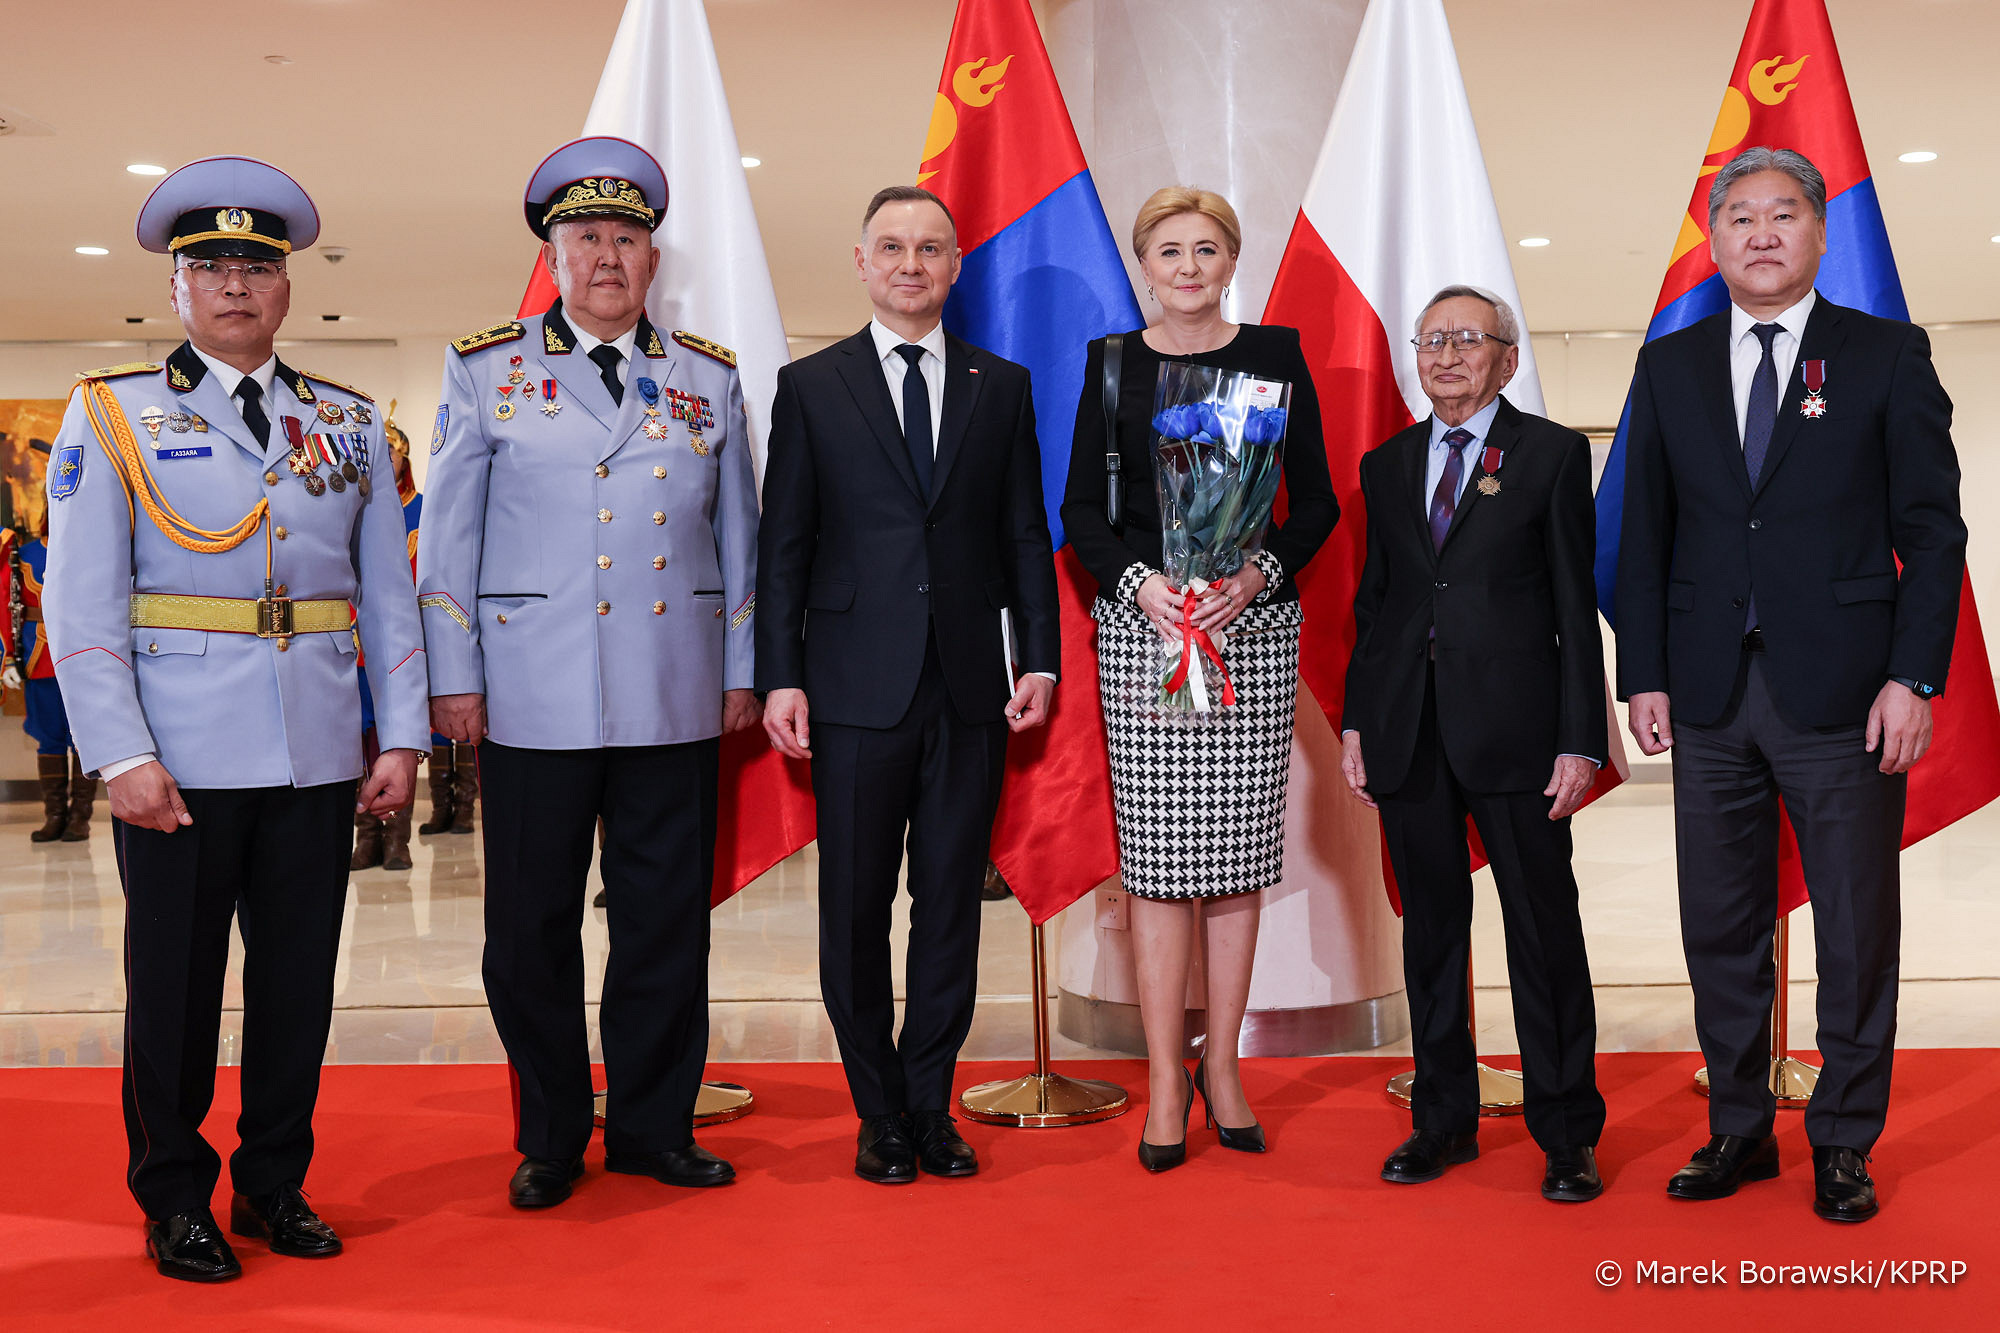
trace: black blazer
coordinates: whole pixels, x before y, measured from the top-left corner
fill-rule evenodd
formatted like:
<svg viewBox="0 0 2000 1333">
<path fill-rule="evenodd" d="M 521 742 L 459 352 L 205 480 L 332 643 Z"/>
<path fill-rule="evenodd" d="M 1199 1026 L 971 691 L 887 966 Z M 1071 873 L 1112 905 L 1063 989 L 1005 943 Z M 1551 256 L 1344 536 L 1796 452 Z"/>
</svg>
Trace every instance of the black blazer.
<svg viewBox="0 0 2000 1333">
<path fill-rule="evenodd" d="M 763 489 L 755 673 L 757 691 L 803 687 L 814 720 L 883 729 L 900 721 L 913 699 L 933 625 L 941 667 L 956 710 L 969 723 L 1001 721 L 1008 695 L 999 611 L 1011 607 L 1021 671 L 1059 671 L 1058 606 L 1028 370 L 947 335 L 944 392 L 932 493 L 921 496 L 872 338 L 868 329 L 779 370 Z"/>
<path fill-rule="evenodd" d="M 1813 727 L 1860 726 L 1886 678 L 1904 677 L 1942 688 L 1949 665 L 1964 571 L 1966 530 L 1959 513 L 1959 471 L 1950 433 L 1951 404 L 1937 378 L 1923 329 L 1835 305 L 1819 296 L 1809 316 L 1757 487 L 1751 488 L 1736 423 L 1729 365 L 1729 311 L 1647 344 L 1639 354 L 1632 391 L 1616 601 L 1619 696 L 1665 690 L 1675 719 L 1703 726 L 1722 717 L 1734 690 L 1751 589 L 1766 644 L 1766 667 L 1779 708 L 1797 723 Z M 1825 361 L 1824 415 L 1812 420 L 1802 414 L 1805 363 Z"/>
<path fill-rule="evenodd" d="M 1539 416 L 1520 412 L 1503 398 L 1484 445 L 1503 450 L 1496 495 L 1481 493 L 1484 450 L 1472 458 L 1473 470 L 1440 551 L 1432 546 L 1425 483 L 1431 418 L 1400 432 L 1362 458 L 1360 480 L 1367 511 L 1366 557 L 1355 600 L 1357 639 L 1348 670 L 1342 730 L 1359 731 L 1371 791 L 1394 792 L 1411 766 L 1423 702 L 1432 626 L 1435 630 L 1436 725 L 1453 772 L 1469 789 L 1484 792 L 1540 791 L 1548 784 L 1558 754 L 1576 754 L 1604 762 L 1609 749 L 1603 654 L 1593 583 L 1595 520 L 1589 445 L 1584 436 Z"/>
</svg>

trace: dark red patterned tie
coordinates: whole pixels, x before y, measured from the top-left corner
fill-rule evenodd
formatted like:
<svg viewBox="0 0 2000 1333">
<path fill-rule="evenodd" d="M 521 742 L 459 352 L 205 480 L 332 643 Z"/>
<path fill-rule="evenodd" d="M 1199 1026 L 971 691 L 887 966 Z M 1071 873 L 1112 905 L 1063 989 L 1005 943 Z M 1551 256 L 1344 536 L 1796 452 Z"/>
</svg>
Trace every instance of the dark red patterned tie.
<svg viewBox="0 0 2000 1333">
<path fill-rule="evenodd" d="M 1453 428 L 1442 437 L 1449 447 L 1446 464 L 1430 504 L 1429 525 L 1435 549 L 1441 549 L 1451 525 L 1463 476 L 1462 448 L 1475 437 L 1464 428 Z"/>
</svg>

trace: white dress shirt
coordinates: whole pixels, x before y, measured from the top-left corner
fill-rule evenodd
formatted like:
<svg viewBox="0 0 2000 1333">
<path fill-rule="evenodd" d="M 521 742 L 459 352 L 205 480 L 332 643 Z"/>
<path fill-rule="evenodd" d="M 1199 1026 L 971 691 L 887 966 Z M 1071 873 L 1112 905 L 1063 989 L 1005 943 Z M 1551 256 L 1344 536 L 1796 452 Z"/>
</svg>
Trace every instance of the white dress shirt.
<svg viewBox="0 0 2000 1333">
<path fill-rule="evenodd" d="M 940 322 L 920 339 L 908 340 L 889 329 L 878 320 L 871 320 L 870 330 L 899 424 L 903 425 L 903 385 L 909 366 L 896 348 L 911 341 L 925 350 L 917 363 L 928 390 L 933 456 L 937 446 L 937 433 L 941 419 L 945 372 L 945 334 Z"/>
<path fill-rule="evenodd" d="M 1759 321 L 1732 303 L 1730 314 L 1730 362 L 1731 382 L 1740 447 L 1745 429 L 1752 382 L 1762 357 L 1762 342 L 1752 330 L 1759 322 L 1774 322 L 1782 327 L 1772 341 L 1772 352 L 1781 404 L 1797 360 L 1803 333 L 1816 299 L 1816 292 L 1809 292 L 1805 298 L 1770 321 Z"/>
<path fill-rule="evenodd" d="M 272 398 L 276 369 L 275 353 L 256 369 L 248 374 L 208 354 L 190 342 L 190 348 L 222 385 L 240 415 L 244 404 L 234 394 L 244 379 L 251 379 L 260 389 L 267 422 L 275 426 L 275 410 Z M 103 765 L 97 775 L 106 782 L 156 759 L 156 754 L 150 752 Z"/>
<path fill-rule="evenodd" d="M 623 358 L 620 364 L 619 372 L 622 376 L 631 361 L 636 343 L 637 323 L 636 319 L 634 325 L 609 343 Z M 577 350 L 587 357 L 600 345 L 605 345 L 605 340 L 598 338 L 571 319 L 567 319 L 571 330 L 577 341 Z"/>
<path fill-rule="evenodd" d="M 1455 505 L 1472 479 L 1473 461 L 1482 447 L 1498 411 L 1499 399 L 1497 394 L 1493 401 L 1480 409 L 1459 427 L 1469 432 L 1474 439 L 1461 446 L 1462 464 Z M 1445 433 L 1455 428 L 1447 425 L 1433 413 L 1431 420 L 1431 435 L 1426 464 L 1425 484 L 1418 502 L 1427 515 L 1445 470 L 1451 448 L 1444 440 Z"/>
</svg>

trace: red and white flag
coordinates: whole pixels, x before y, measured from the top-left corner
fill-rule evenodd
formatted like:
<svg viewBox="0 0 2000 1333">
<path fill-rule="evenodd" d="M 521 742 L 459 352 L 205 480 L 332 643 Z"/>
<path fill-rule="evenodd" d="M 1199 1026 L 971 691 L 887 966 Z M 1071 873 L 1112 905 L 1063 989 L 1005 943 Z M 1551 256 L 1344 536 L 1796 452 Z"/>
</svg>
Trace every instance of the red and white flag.
<svg viewBox="0 0 2000 1333">
<path fill-rule="evenodd" d="M 1318 388 L 1331 472 L 1343 517 L 1326 546 L 1298 578 L 1305 613 L 1301 675 L 1336 726 L 1343 710 L 1345 672 L 1355 641 L 1353 600 L 1365 554 L 1366 515 L 1358 483 L 1362 455 L 1432 411 L 1418 378 L 1412 332 L 1426 301 L 1443 286 L 1465 282 L 1504 297 L 1527 326 L 1441 0 L 1373 0 L 1364 16 L 1324 142 L 1265 308 L 1264 322 L 1297 327 Z M 1540 415 L 1544 408 L 1532 347 L 1523 339 L 1518 370 L 1504 394 L 1517 408 Z M 1614 714 L 1610 754 L 1592 797 L 1614 787 L 1628 771 Z"/>
</svg>

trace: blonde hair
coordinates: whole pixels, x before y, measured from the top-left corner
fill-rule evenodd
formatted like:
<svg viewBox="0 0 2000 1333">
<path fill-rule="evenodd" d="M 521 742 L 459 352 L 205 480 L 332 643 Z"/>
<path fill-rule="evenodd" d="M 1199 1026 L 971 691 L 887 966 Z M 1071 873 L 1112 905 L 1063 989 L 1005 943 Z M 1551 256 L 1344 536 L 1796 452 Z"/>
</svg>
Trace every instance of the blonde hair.
<svg viewBox="0 0 2000 1333">
<path fill-rule="evenodd" d="M 1135 257 L 1143 258 L 1154 231 L 1169 218 L 1186 214 L 1197 214 L 1215 221 L 1233 258 L 1241 253 L 1241 231 L 1236 212 L 1225 198 L 1216 192 L 1193 186 L 1167 186 L 1156 190 L 1139 209 L 1133 225 L 1132 244 Z"/>
</svg>

